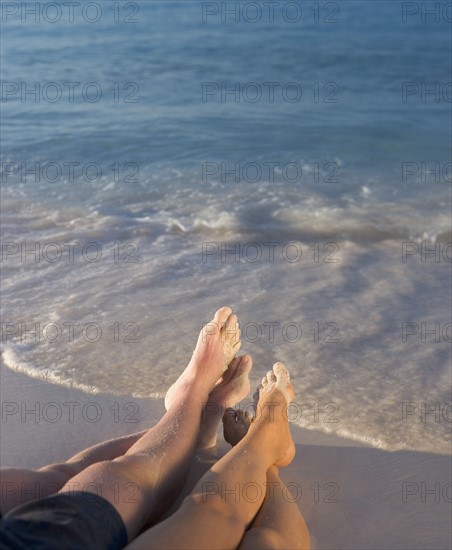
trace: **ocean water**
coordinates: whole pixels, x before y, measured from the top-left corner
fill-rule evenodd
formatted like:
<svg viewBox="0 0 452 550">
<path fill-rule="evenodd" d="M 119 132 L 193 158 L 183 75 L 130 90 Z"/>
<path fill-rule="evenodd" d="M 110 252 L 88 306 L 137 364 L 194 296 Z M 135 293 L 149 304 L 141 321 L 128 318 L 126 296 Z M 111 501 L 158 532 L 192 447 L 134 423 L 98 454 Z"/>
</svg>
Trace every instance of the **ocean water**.
<svg viewBox="0 0 452 550">
<path fill-rule="evenodd" d="M 80 3 L 72 15 L 40 3 L 40 20 L 17 3 L 17 13 L 2 12 L 2 355 L 5 366 L 42 378 L 96 392 L 161 397 L 189 359 L 199 330 L 219 306 L 229 304 L 237 311 L 243 332 L 243 351 L 254 356 L 253 385 L 278 359 L 288 365 L 298 394 L 291 420 L 310 429 L 337 433 L 387 449 L 411 449 L 445 453 L 450 449 L 451 321 L 451 112 L 450 3 L 381 1 L 275 2 L 271 17 L 264 3 L 239 2 L 235 14 L 224 14 L 225 2 L 114 2 Z"/>
</svg>

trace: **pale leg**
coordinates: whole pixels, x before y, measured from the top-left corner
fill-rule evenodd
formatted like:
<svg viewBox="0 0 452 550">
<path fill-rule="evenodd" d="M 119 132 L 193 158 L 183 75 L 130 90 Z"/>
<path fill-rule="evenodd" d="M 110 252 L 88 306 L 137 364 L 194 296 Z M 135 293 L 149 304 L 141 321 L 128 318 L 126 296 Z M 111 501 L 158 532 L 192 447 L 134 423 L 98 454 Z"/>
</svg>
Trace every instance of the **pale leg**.
<svg viewBox="0 0 452 550">
<path fill-rule="evenodd" d="M 30 470 L 14 468 L 0 468 L 0 488 L 1 492 L 0 505 L 0 511 L 3 515 L 16 506 L 34 500 L 48 496 L 59 491 L 69 479 L 73 477 L 92 464 L 106 460 L 111 460 L 126 453 L 131 446 L 146 433 L 147 430 L 141 432 L 109 440 L 96 445 L 82 451 L 65 462 L 48 465 L 36 470 Z"/>
<path fill-rule="evenodd" d="M 100 494 L 114 506 L 123 520 L 130 540 L 137 534 L 146 521 L 161 514 L 174 502 L 184 482 L 195 450 L 203 405 L 208 399 L 209 394 L 240 347 L 240 334 L 236 317 L 229 308 L 221 308 L 215 315 L 214 320 L 201 331 L 195 351 L 176 392 L 172 403 L 164 417 L 129 449 L 125 455 L 116 459 L 99 463 L 89 467 L 73 478 L 62 488 L 61 493 L 70 493 L 77 489 Z"/>
</svg>

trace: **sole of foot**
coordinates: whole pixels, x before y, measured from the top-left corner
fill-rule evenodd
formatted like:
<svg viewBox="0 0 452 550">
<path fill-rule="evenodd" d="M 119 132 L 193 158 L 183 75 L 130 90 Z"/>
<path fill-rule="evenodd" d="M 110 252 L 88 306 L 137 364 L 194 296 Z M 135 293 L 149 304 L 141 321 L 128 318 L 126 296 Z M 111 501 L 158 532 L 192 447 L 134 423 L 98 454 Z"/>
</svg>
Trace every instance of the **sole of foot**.
<svg viewBox="0 0 452 550">
<path fill-rule="evenodd" d="M 232 446 L 237 445 L 243 438 L 247 434 L 254 417 L 250 410 L 244 411 L 239 409 L 227 408 L 222 418 L 223 424 L 223 433 L 225 441 Z"/>
<path fill-rule="evenodd" d="M 216 446 L 218 429 L 223 413 L 227 408 L 237 404 L 249 394 L 250 387 L 250 383 L 248 375 L 252 367 L 252 360 L 249 354 L 233 358 L 226 371 L 210 393 L 207 401 L 203 406 L 197 446 L 197 450 L 207 449 Z"/>
<path fill-rule="evenodd" d="M 214 387 L 209 395 L 209 402 L 214 403 L 218 406 L 222 413 L 225 409 L 236 404 L 248 395 L 250 388 L 249 373 L 252 367 L 252 360 L 251 356 L 246 354 L 234 358 L 229 364 L 227 369 Z"/>
</svg>

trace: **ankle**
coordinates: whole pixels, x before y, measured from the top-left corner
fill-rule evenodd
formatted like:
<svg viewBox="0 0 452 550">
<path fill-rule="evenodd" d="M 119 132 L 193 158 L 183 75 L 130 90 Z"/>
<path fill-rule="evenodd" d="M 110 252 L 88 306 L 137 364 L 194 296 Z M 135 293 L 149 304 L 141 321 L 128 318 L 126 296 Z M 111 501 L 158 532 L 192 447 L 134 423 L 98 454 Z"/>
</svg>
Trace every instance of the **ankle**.
<svg viewBox="0 0 452 550">
<path fill-rule="evenodd" d="M 245 452 L 244 457 L 248 462 L 252 460 L 254 456 L 261 466 L 267 470 L 273 466 L 278 459 L 274 450 L 272 441 L 262 437 L 260 434 L 250 435 L 249 433 L 232 448 L 241 454 Z"/>
<path fill-rule="evenodd" d="M 268 423 L 263 427 L 256 426 L 253 430 L 253 423 L 247 435 L 247 442 L 267 460 L 267 469 L 276 468 L 276 472 L 278 471 L 275 465 L 277 463 L 281 460 L 282 456 L 286 454 L 286 447 L 290 448 L 290 443 L 285 441 L 285 439 L 282 433 L 282 427 L 277 425 L 276 423 Z"/>
<path fill-rule="evenodd" d="M 200 382 L 200 380 L 193 377 L 188 377 L 185 379 L 179 381 L 177 390 L 171 403 L 170 408 L 180 408 L 180 406 L 188 401 L 193 402 L 202 406 L 207 401 L 209 393 L 207 389 Z"/>
</svg>

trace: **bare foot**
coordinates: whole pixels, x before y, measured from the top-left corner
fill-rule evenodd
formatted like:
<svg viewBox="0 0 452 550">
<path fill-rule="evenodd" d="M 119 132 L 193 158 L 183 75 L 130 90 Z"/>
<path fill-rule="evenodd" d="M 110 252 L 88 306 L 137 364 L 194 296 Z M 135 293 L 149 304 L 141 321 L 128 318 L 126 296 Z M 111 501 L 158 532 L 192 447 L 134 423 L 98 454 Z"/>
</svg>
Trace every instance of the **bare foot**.
<svg viewBox="0 0 452 550">
<path fill-rule="evenodd" d="M 278 362 L 274 364 L 273 369 L 264 376 L 258 390 L 258 401 L 256 405 L 256 415 L 249 428 L 247 438 L 250 442 L 255 440 L 272 454 L 273 464 L 277 466 L 285 466 L 292 461 L 295 453 L 295 447 L 290 433 L 287 407 L 294 397 L 294 391 L 288 371 L 283 364 Z"/>
<path fill-rule="evenodd" d="M 227 408 L 222 418 L 223 424 L 223 432 L 225 441 L 234 447 L 247 434 L 250 427 L 255 418 L 253 414 L 248 409 L 245 411 L 239 409 Z M 258 406 L 260 391 L 268 384 L 267 374 L 273 374 L 273 371 L 269 371 L 263 378 L 261 383 L 256 390 L 253 396 L 253 407 L 255 414 Z M 292 400 L 292 396 L 288 397 Z"/>
<path fill-rule="evenodd" d="M 225 372 L 209 394 L 208 400 L 204 403 L 197 446 L 198 451 L 214 447 L 217 441 L 217 433 L 219 424 L 223 414 L 226 409 L 236 404 L 249 394 L 250 385 L 248 374 L 252 367 L 252 358 L 248 354 L 233 358 Z M 172 402 L 171 397 L 167 395 L 165 399 L 165 406 L 168 409 Z"/>
<path fill-rule="evenodd" d="M 165 398 L 165 405 L 167 410 L 173 402 L 183 397 L 188 384 L 201 384 L 208 395 L 241 347 L 240 331 L 237 318 L 229 307 L 223 307 L 216 312 L 213 320 L 205 326 L 200 332 L 196 346 L 189 364 L 175 383 L 169 389 Z"/>
<path fill-rule="evenodd" d="M 223 430 L 224 438 L 231 446 L 235 446 L 246 435 L 253 420 L 253 416 L 250 410 L 243 411 L 239 409 L 227 408 L 222 418 L 223 424 Z"/>
<path fill-rule="evenodd" d="M 232 360 L 226 371 L 210 393 L 207 401 L 204 405 L 203 409 L 198 442 L 198 450 L 212 447 L 216 445 L 218 427 L 224 412 L 229 407 L 236 404 L 248 395 L 250 388 L 250 384 L 248 375 L 252 367 L 252 358 L 248 355 L 243 355 Z"/>
</svg>

